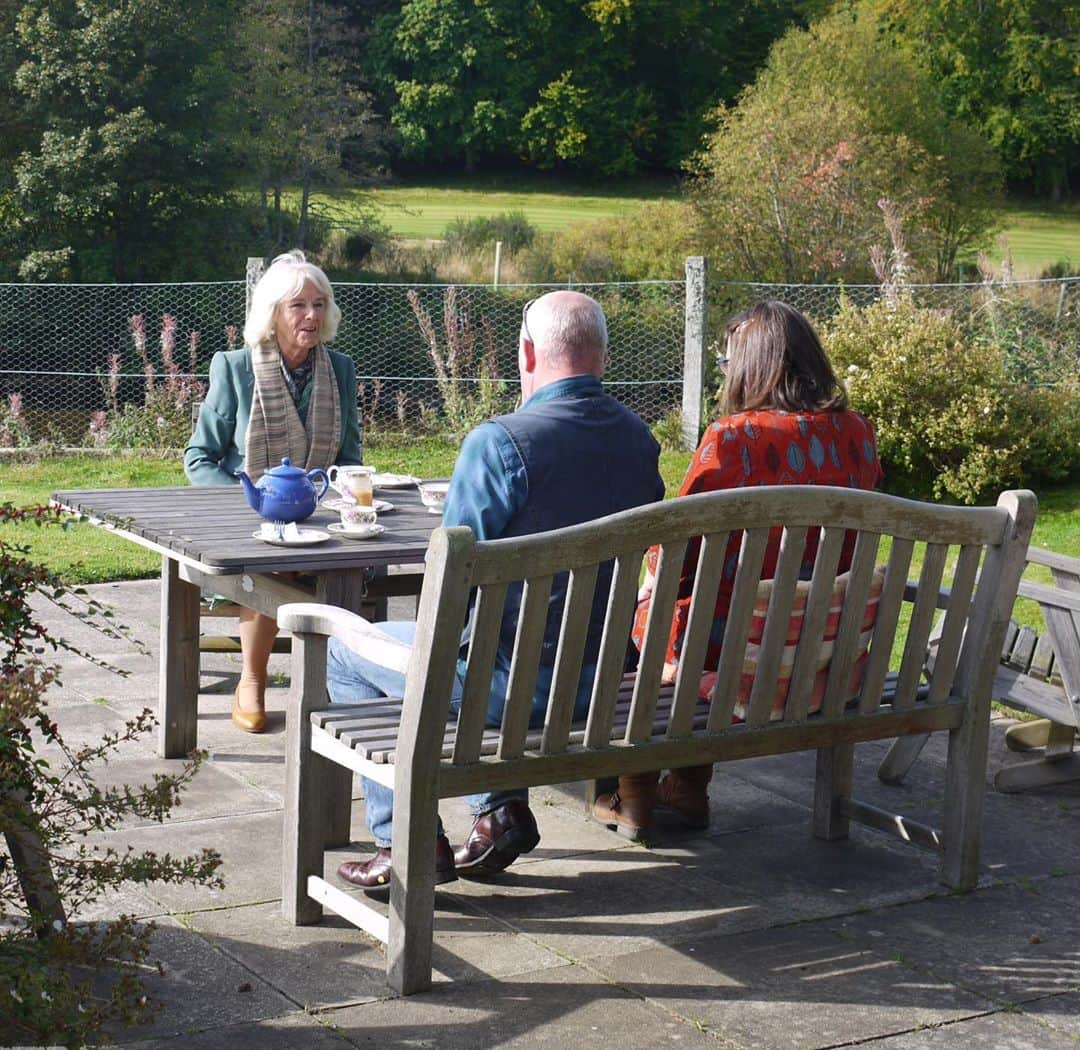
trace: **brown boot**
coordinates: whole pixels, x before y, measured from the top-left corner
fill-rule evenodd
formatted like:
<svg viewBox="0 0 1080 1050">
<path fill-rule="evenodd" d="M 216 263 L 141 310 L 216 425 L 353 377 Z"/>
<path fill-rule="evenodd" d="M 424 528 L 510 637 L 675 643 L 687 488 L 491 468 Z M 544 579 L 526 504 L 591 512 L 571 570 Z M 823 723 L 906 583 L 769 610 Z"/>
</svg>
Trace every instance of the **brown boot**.
<svg viewBox="0 0 1080 1050">
<path fill-rule="evenodd" d="M 607 825 L 633 841 L 637 841 L 651 822 L 656 793 L 658 770 L 645 773 L 619 777 L 617 791 L 597 797 L 592 810 L 593 818 Z"/>
<path fill-rule="evenodd" d="M 707 787 L 712 778 L 713 768 L 710 764 L 673 770 L 659 783 L 656 794 L 656 804 L 678 816 L 683 823 L 692 828 L 707 828 L 709 824 L 709 801 Z"/>
</svg>

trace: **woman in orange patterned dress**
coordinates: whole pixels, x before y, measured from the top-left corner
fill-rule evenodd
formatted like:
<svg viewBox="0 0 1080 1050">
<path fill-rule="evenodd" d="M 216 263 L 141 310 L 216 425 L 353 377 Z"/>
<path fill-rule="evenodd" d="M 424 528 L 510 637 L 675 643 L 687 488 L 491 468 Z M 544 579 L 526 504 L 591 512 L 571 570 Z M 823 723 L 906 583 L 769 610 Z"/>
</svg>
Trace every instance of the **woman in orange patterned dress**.
<svg viewBox="0 0 1080 1050">
<path fill-rule="evenodd" d="M 736 316 L 726 328 L 724 415 L 708 427 L 689 466 L 678 495 L 762 485 L 809 484 L 875 489 L 883 477 L 871 423 L 848 407 L 847 398 L 810 323 L 795 308 L 778 301 L 766 301 Z M 656 772 L 620 777 L 618 791 L 598 798 L 593 810 L 595 818 L 635 836 L 649 824 L 655 804 L 666 807 L 692 827 L 708 826 L 708 786 L 712 765 L 672 770 L 657 786 Z M 666 656 L 664 681 L 674 682 L 685 633 L 700 544 L 692 542 L 685 556 Z M 707 672 L 717 667 L 738 561 L 741 533 L 729 538 L 705 664 Z M 658 550 L 650 550 L 631 636 L 640 649 L 650 608 Z M 770 580 L 775 573 L 780 537 L 778 528 L 769 539 L 761 577 Z M 804 553 L 801 578 L 811 578 L 818 538 L 812 534 Z M 853 537 L 843 546 L 838 573 L 850 568 Z"/>
</svg>

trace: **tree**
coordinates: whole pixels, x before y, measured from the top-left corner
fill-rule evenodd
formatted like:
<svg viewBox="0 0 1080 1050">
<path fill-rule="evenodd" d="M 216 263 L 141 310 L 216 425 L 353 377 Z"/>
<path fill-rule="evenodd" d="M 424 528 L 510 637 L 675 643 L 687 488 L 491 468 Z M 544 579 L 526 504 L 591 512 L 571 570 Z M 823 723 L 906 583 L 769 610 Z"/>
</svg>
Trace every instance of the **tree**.
<svg viewBox="0 0 1080 1050">
<path fill-rule="evenodd" d="M 761 62 L 771 42 L 804 6 L 800 0 L 612 0 L 409 0 L 377 20 L 368 57 L 406 156 L 424 163 L 462 160 L 467 169 L 481 162 L 521 157 L 541 168 L 567 168 L 592 173 L 624 173 L 646 165 L 677 167 L 701 139 L 707 113 L 719 98 L 731 98 Z"/>
<path fill-rule="evenodd" d="M 908 229 L 908 245 L 918 271 L 939 280 L 950 277 L 959 251 L 977 245 L 990 226 L 997 183 L 996 168 L 990 148 L 978 134 L 946 116 L 935 82 L 883 33 L 879 18 L 865 5 L 821 19 L 806 30 L 792 29 L 771 49 L 767 65 L 735 105 L 717 111 L 718 127 L 695 162 L 692 196 L 705 238 L 722 275 L 756 280 L 789 282 L 871 278 L 870 247 L 884 238 L 879 201 L 888 197 Z"/>
<path fill-rule="evenodd" d="M 20 215 L 18 234 L 24 250 L 19 271 L 27 279 L 137 280 L 181 273 L 187 277 L 220 272 L 226 250 L 236 252 L 235 205 L 227 191 L 239 174 L 221 116 L 232 85 L 223 44 L 232 36 L 228 7 L 208 0 L 165 0 L 136 4 L 115 0 L 26 0 L 17 12 L 16 37 L 20 63 L 13 80 L 23 120 L 36 131 L 14 165 Z"/>
<path fill-rule="evenodd" d="M 237 97 L 234 118 L 245 156 L 257 179 L 261 204 L 268 215 L 267 234 L 271 251 L 283 248 L 287 241 L 303 247 L 310 242 L 313 189 L 344 180 L 343 158 L 348 143 L 362 160 L 353 164 L 352 175 L 369 173 L 376 165 L 365 158 L 372 153 L 378 156 L 376 124 L 369 99 L 349 71 L 356 37 L 342 8 L 312 0 L 246 0 L 240 32 L 240 70 L 244 91 Z M 283 193 L 288 187 L 300 187 L 295 232 L 287 227 Z"/>
<path fill-rule="evenodd" d="M 949 111 L 956 119 L 980 130 L 993 146 L 1010 181 L 1027 183 L 1039 192 L 1049 192 L 1056 199 L 1069 192 L 1080 152 L 1080 8 L 1071 0 L 952 0 L 948 3 L 926 3 L 921 0 L 880 0 L 881 8 L 903 44 L 919 55 L 940 85 Z"/>
</svg>

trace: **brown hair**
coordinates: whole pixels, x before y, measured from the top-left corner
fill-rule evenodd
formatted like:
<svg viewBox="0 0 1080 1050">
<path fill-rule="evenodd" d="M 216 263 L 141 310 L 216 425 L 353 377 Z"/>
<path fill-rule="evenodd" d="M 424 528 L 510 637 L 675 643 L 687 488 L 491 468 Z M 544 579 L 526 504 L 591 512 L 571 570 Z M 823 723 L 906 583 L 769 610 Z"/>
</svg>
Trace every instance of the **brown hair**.
<svg viewBox="0 0 1080 1050">
<path fill-rule="evenodd" d="M 756 305 L 734 317 L 726 327 L 728 362 L 723 404 L 727 414 L 763 408 L 787 411 L 818 411 L 847 409 L 847 397 L 831 366 L 814 329 L 804 316 L 785 302 L 770 300 Z"/>
</svg>

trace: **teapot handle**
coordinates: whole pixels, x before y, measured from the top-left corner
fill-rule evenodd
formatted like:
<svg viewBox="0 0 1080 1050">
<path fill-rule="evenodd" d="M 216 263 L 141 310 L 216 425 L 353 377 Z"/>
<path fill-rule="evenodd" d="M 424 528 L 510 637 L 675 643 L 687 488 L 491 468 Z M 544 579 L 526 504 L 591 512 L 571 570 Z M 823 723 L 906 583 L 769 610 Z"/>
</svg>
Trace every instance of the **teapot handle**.
<svg viewBox="0 0 1080 1050">
<path fill-rule="evenodd" d="M 318 468 L 316 468 L 309 471 L 307 475 L 312 481 L 321 480 L 322 484 L 322 489 L 317 493 L 316 500 L 316 504 L 320 501 L 326 493 L 329 487 L 329 481 L 326 472 Z"/>
</svg>

